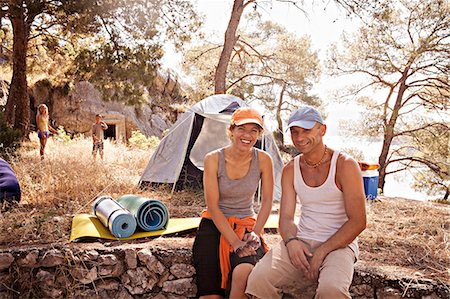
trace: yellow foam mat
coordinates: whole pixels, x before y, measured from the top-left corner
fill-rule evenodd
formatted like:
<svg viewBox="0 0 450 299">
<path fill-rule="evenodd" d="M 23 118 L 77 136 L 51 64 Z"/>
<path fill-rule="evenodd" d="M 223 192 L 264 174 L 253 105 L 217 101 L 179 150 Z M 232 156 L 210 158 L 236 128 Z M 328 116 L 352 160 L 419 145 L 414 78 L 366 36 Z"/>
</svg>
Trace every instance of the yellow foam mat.
<svg viewBox="0 0 450 299">
<path fill-rule="evenodd" d="M 116 240 L 120 239 L 113 236 L 109 230 L 98 219 L 98 218 L 90 214 L 76 214 L 72 221 L 72 227 L 70 237 L 70 242 L 82 238 L 98 238 Z M 128 240 L 149 237 L 153 237 L 172 234 L 192 230 L 197 228 L 201 219 L 200 217 L 194 217 L 192 218 L 170 218 L 166 230 L 161 230 L 148 232 L 138 231 L 128 238 L 121 238 L 120 240 Z M 266 223 L 265 228 L 270 229 L 278 228 L 278 215 L 270 215 L 268 220 Z"/>
</svg>

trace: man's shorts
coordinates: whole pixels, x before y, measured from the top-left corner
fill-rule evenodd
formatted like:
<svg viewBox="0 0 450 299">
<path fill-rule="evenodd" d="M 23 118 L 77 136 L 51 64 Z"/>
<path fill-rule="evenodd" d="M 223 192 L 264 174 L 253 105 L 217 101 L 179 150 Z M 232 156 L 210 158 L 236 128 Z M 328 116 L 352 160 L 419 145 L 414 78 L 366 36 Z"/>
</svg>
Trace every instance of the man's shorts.
<svg viewBox="0 0 450 299">
<path fill-rule="evenodd" d="M 104 146 L 103 142 L 97 142 L 93 144 L 93 153 L 96 153 L 98 151 L 101 155 L 103 152 Z"/>
<path fill-rule="evenodd" d="M 38 138 L 40 139 L 44 138 L 48 138 L 49 136 L 49 131 L 38 131 Z"/>
</svg>

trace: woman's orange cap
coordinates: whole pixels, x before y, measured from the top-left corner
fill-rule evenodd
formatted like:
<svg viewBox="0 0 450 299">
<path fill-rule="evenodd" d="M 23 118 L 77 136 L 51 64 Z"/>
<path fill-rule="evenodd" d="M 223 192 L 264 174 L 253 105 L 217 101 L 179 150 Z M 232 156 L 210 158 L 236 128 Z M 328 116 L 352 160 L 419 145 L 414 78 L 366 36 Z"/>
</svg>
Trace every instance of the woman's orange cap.
<svg viewBox="0 0 450 299">
<path fill-rule="evenodd" d="M 264 128 L 263 124 L 263 120 L 262 117 L 257 110 L 250 108 L 246 107 L 244 108 L 240 108 L 238 109 L 232 114 L 231 119 L 231 124 L 237 126 L 245 124 L 252 123 L 259 125 L 262 128 Z"/>
</svg>

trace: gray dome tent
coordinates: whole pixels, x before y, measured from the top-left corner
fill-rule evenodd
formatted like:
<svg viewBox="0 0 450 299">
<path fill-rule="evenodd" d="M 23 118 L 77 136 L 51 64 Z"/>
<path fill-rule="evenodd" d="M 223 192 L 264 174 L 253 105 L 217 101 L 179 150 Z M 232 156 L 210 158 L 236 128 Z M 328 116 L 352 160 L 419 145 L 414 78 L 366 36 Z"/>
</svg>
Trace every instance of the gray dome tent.
<svg viewBox="0 0 450 299">
<path fill-rule="evenodd" d="M 202 187 L 203 163 L 204 156 L 211 151 L 228 145 L 230 141 L 226 134 L 226 130 L 232 113 L 238 108 L 249 106 L 240 98 L 225 94 L 211 95 L 192 106 L 180 117 L 161 141 L 151 158 L 140 180 L 140 187 L 155 183 L 165 183 L 174 184 L 174 189 L 181 189 L 187 186 L 196 187 Z M 274 165 L 275 186 L 274 191 L 274 200 L 279 200 L 281 196 L 281 175 L 283 163 L 277 147 L 270 132 L 266 131 L 263 137 L 255 146 L 264 150 L 271 155 Z"/>
</svg>

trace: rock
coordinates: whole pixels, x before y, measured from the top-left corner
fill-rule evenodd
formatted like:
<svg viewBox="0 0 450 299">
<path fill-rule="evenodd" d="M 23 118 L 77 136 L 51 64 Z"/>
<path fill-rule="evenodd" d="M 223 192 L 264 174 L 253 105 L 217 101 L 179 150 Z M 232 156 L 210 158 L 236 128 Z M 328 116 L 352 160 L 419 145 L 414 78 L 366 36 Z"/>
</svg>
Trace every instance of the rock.
<svg viewBox="0 0 450 299">
<path fill-rule="evenodd" d="M 135 251 L 131 249 L 126 249 L 125 252 L 125 263 L 128 269 L 135 269 L 137 266 L 137 255 Z"/>
<path fill-rule="evenodd" d="M 158 279 L 155 274 L 144 267 L 137 267 L 136 269 L 132 269 L 128 270 L 121 276 L 121 280 L 125 287 L 132 295 L 143 294 L 153 289 L 156 284 Z"/>
<path fill-rule="evenodd" d="M 51 288 L 53 289 L 44 289 L 43 292 L 44 296 L 45 294 L 45 298 L 56 298 L 60 297 L 63 293 L 63 291 L 59 289 Z"/>
<path fill-rule="evenodd" d="M 77 280 L 83 284 L 87 284 L 91 283 L 96 280 L 98 279 L 97 267 L 94 267 L 90 269 L 87 269 L 83 267 L 79 268 L 77 268 L 74 272 L 74 276 Z"/>
<path fill-rule="evenodd" d="M 427 295 L 422 297 L 422 299 L 438 299 L 440 298 L 437 294 L 433 292 L 431 295 Z"/>
<path fill-rule="evenodd" d="M 125 288 L 121 287 L 120 291 L 113 297 L 111 298 L 118 299 L 133 299 L 133 295 L 132 297 L 130 294 Z"/>
<path fill-rule="evenodd" d="M 396 289 L 390 288 L 391 287 L 387 287 L 376 290 L 376 292 L 377 298 L 390 299 L 398 299 L 402 298 L 402 292 Z"/>
<path fill-rule="evenodd" d="M 9 268 L 14 260 L 14 258 L 12 254 L 8 253 L 1 253 L 0 256 L 0 271 L 2 271 Z"/>
<path fill-rule="evenodd" d="M 93 250 L 89 250 L 82 254 L 81 259 L 82 261 L 87 262 L 92 261 L 96 261 L 99 255 L 99 253 L 97 251 Z"/>
<path fill-rule="evenodd" d="M 102 255 L 98 258 L 97 263 L 98 261 L 98 265 L 115 265 L 119 262 L 118 261 L 117 257 L 113 254 L 108 254 L 106 255 Z"/>
<path fill-rule="evenodd" d="M 158 287 L 162 288 L 162 287 L 164 283 L 165 282 L 170 279 L 171 275 L 173 277 L 170 272 L 165 272 L 159 279 L 158 283 Z"/>
<path fill-rule="evenodd" d="M 65 262 L 65 258 L 63 254 L 57 250 L 53 249 L 48 251 L 44 254 L 44 256 L 42 260 L 41 259 L 40 266 L 43 267 L 52 267 L 56 266 L 61 265 Z"/>
<path fill-rule="evenodd" d="M 137 254 L 140 262 L 144 264 L 149 270 L 161 275 L 162 274 L 164 273 L 166 269 L 164 265 L 155 257 L 149 249 L 141 249 Z"/>
<path fill-rule="evenodd" d="M 118 277 L 123 274 L 124 270 L 125 270 L 122 262 L 120 261 L 114 265 L 98 266 L 98 275 L 102 277 Z"/>
<path fill-rule="evenodd" d="M 35 103 L 35 107 L 42 102 L 47 102 L 51 112 L 50 118 L 60 125 L 64 126 L 67 131 L 79 133 L 89 134 L 95 119 L 95 113 L 101 113 L 113 117 L 117 120 L 123 120 L 122 125 L 128 139 L 131 135 L 131 131 L 135 130 L 139 130 L 144 134 L 148 136 L 156 136 L 161 137 L 163 131 L 170 127 L 172 122 L 167 120 L 171 112 L 163 111 L 155 113 L 152 109 L 151 104 L 145 104 L 139 109 L 127 105 L 122 101 L 103 101 L 101 92 L 91 83 L 84 81 L 78 82 L 74 84 L 73 88 L 66 94 L 57 88 L 50 85 L 42 86 L 40 92 L 36 88 L 39 84 L 39 80 L 32 88 L 31 86 L 33 98 L 37 98 L 41 99 L 39 103 Z M 110 123 L 114 126 L 114 121 Z"/>
<path fill-rule="evenodd" d="M 37 250 L 32 250 L 32 251 L 28 253 L 25 257 L 19 260 L 18 263 L 21 267 L 33 268 L 36 267 L 38 258 L 39 256 L 39 251 Z"/>
<path fill-rule="evenodd" d="M 374 290 L 373 289 L 370 285 L 363 284 L 361 285 L 353 285 L 350 287 L 350 291 L 353 295 L 357 296 L 361 296 L 371 294 L 373 294 Z"/>
<path fill-rule="evenodd" d="M 191 278 L 183 278 L 181 279 L 169 281 L 164 282 L 163 287 L 163 292 L 169 293 L 173 293 L 179 295 L 184 295 L 188 296 L 188 294 L 193 292 L 194 288 L 193 279 Z"/>
<path fill-rule="evenodd" d="M 180 264 L 175 264 L 170 267 L 170 273 L 172 273 L 175 277 L 180 278 L 186 278 L 191 277 L 196 273 L 195 268 L 191 265 L 184 264 L 178 263 Z"/>
<path fill-rule="evenodd" d="M 55 275 L 47 271 L 40 269 L 36 275 L 36 278 L 39 283 L 39 286 L 44 287 L 42 286 L 47 287 L 54 286 L 55 276 Z"/>
<path fill-rule="evenodd" d="M 112 290 L 119 290 L 120 286 L 120 284 L 117 280 L 113 279 L 103 279 L 96 283 L 96 287 L 97 289 Z"/>
<path fill-rule="evenodd" d="M 295 298 L 297 299 L 304 298 L 314 298 L 317 287 L 317 283 L 310 283 L 309 281 L 305 280 L 296 280 L 294 284 L 289 285 L 283 288 L 283 292 L 286 294 L 291 295 Z M 302 294 L 302 296 L 298 298 L 298 294 Z"/>
</svg>

